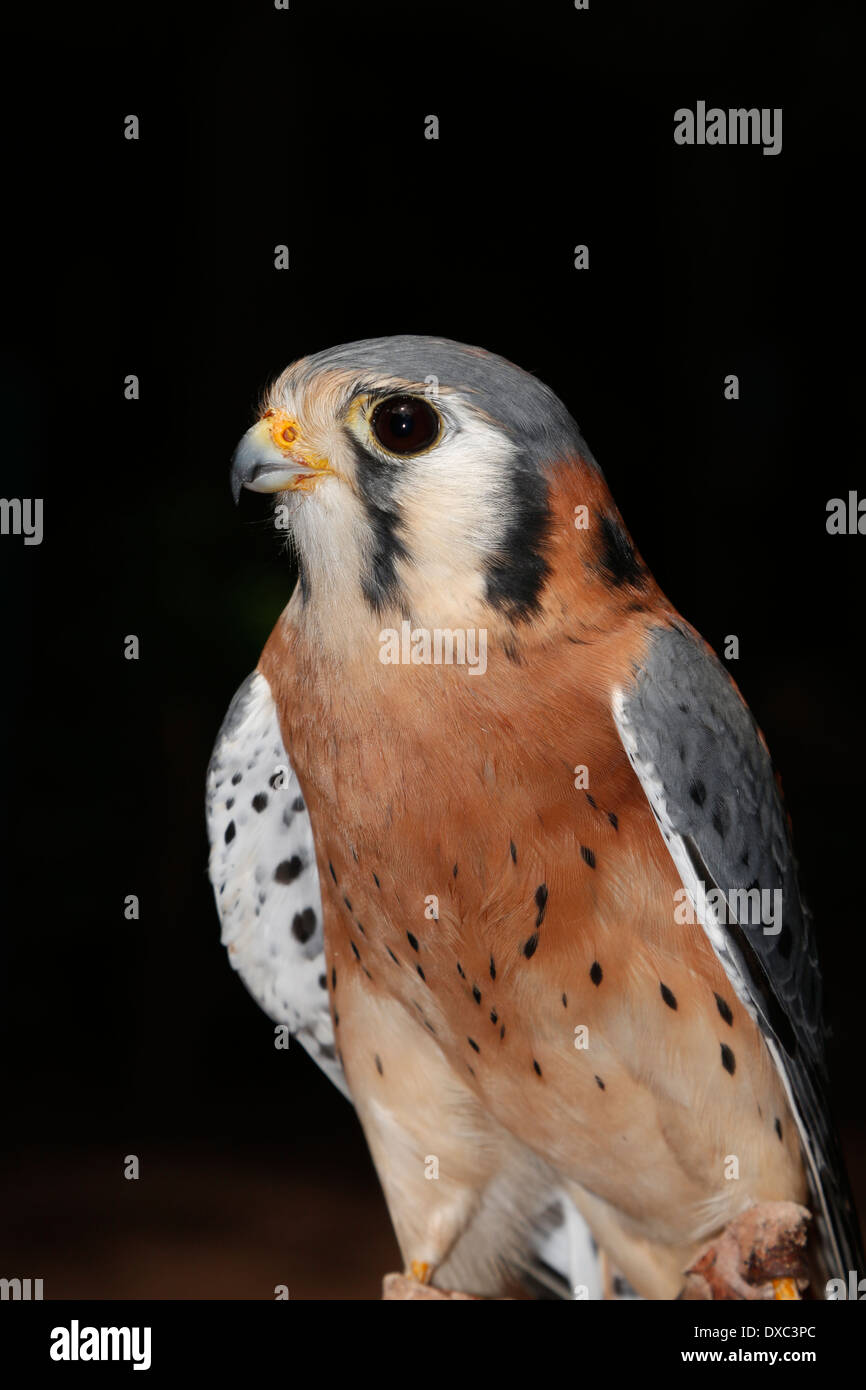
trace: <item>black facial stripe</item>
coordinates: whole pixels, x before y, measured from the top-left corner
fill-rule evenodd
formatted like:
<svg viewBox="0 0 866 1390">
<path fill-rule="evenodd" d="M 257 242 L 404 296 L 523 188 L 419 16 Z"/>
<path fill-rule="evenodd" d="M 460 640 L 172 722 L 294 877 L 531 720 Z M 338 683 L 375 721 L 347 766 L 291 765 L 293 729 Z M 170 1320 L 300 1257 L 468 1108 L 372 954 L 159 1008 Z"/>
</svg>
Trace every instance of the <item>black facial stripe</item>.
<svg viewBox="0 0 866 1390">
<path fill-rule="evenodd" d="M 489 602 L 512 619 L 527 619 L 537 610 L 541 592 L 549 574 L 549 566 L 544 554 L 550 519 L 546 482 L 532 462 L 517 458 L 512 461 L 510 478 L 511 490 L 509 523 L 499 549 L 486 563 L 487 595 Z"/>
<path fill-rule="evenodd" d="M 630 585 L 636 588 L 644 588 L 646 581 L 641 564 L 636 555 L 630 538 L 619 520 L 613 516 L 606 514 L 601 516 L 600 531 L 599 564 L 606 575 L 615 586 Z"/>
<path fill-rule="evenodd" d="M 397 559 L 407 560 L 410 556 L 400 535 L 403 525 L 395 494 L 400 465 L 388 463 L 367 452 L 357 441 L 352 441 L 357 481 L 373 540 L 369 566 L 361 576 L 362 591 L 367 602 L 377 614 L 400 599 L 400 586 L 396 571 Z"/>
</svg>

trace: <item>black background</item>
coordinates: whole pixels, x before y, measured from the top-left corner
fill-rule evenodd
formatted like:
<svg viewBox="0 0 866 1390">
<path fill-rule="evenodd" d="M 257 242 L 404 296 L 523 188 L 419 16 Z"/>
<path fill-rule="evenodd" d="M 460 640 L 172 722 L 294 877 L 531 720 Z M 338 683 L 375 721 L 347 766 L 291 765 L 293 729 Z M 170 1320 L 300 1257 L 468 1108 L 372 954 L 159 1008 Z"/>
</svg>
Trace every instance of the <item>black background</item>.
<svg viewBox="0 0 866 1390">
<path fill-rule="evenodd" d="M 295 357 L 342 341 L 397 332 L 441 334 L 498 351 L 548 381 L 575 414 L 645 559 L 672 600 L 716 648 L 737 633 L 741 660 L 729 664 L 769 741 L 793 818 L 804 891 L 815 913 L 827 984 L 836 1107 L 854 1182 L 866 1207 L 860 1035 L 864 949 L 860 879 L 865 761 L 860 661 L 865 538 L 826 535 L 826 501 L 865 484 L 860 430 L 862 239 L 857 209 L 863 155 L 854 7 L 635 4 L 417 5 L 292 2 L 287 13 L 261 1 L 243 6 L 7 20 L 3 62 L 4 303 L 2 496 L 45 498 L 44 544 L 0 538 L 3 609 L 2 756 L 4 1146 L 0 1273 L 45 1277 L 46 1297 L 269 1297 L 279 1281 L 297 1297 L 376 1297 L 379 1275 L 398 1258 L 355 1116 L 300 1049 L 275 1052 L 272 1026 L 227 967 L 207 878 L 202 785 L 211 745 L 232 692 L 254 664 L 294 582 L 259 497 L 231 506 L 227 463 L 267 381 Z M 701 99 L 710 105 L 784 108 L 783 149 L 676 147 L 672 113 Z M 140 1155 L 142 1180 L 123 1180 L 123 1157 Z M 123 919 L 126 894 L 140 894 L 141 921 Z M 725 374 L 739 374 L 740 401 L 723 400 Z M 140 375 L 141 400 L 123 400 L 126 374 Z M 290 245 L 291 270 L 274 270 L 275 244 Z M 575 244 L 589 244 L 590 271 L 573 269 Z M 123 660 L 125 635 L 141 638 L 141 660 Z M 124 116 L 140 116 L 141 140 L 124 140 Z M 427 114 L 440 116 L 439 142 L 423 139 Z"/>
</svg>

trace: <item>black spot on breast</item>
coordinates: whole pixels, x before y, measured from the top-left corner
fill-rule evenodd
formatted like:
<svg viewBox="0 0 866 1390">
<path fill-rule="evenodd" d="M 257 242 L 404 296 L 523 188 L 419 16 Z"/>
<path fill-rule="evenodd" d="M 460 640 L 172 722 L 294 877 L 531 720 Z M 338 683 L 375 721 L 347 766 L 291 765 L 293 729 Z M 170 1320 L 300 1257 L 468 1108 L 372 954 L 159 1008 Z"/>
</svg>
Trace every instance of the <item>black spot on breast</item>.
<svg viewBox="0 0 866 1390">
<path fill-rule="evenodd" d="M 608 514 L 601 516 L 598 561 L 603 571 L 616 587 L 628 584 L 637 587 L 645 587 L 645 579 L 641 565 L 637 558 L 630 538 L 618 518 Z"/>
<path fill-rule="evenodd" d="M 292 810 L 299 813 L 305 809 L 305 804 L 302 796 L 298 795 L 292 802 Z"/>
<path fill-rule="evenodd" d="M 489 972 L 491 980 L 496 980 L 496 969 L 494 959 L 491 954 L 489 965 Z"/>
<path fill-rule="evenodd" d="M 595 1080 L 598 1086 L 601 1090 L 605 1090 L 605 1084 L 601 1078 L 596 1074 L 595 1076 Z"/>
<path fill-rule="evenodd" d="M 224 836 L 224 840 L 226 844 L 230 844 L 235 837 L 236 829 L 233 819 L 226 828 Z"/>
<path fill-rule="evenodd" d="M 505 1024 L 503 1023 L 500 1028 L 500 1040 L 503 1040 L 505 1035 Z"/>
<path fill-rule="evenodd" d="M 615 813 L 611 812 L 608 812 L 608 819 L 610 823 L 615 830 L 618 830 L 618 819 Z"/>
<path fill-rule="evenodd" d="M 237 786 L 241 782 L 242 778 L 242 772 L 236 772 L 231 779 L 231 784 Z"/>
<path fill-rule="evenodd" d="M 261 813 L 268 805 L 268 795 L 262 792 L 255 795 L 252 801 L 252 807 L 257 813 Z"/>
<path fill-rule="evenodd" d="M 332 978 L 331 976 L 332 989 L 336 989 L 337 983 L 337 975 L 336 968 L 332 966 Z"/>
<path fill-rule="evenodd" d="M 458 865 L 459 864 L 455 863 L 452 870 L 452 875 L 455 880 L 458 875 Z"/>
<path fill-rule="evenodd" d="M 319 987 L 323 989 L 327 989 L 327 978 L 325 974 L 321 974 L 318 979 Z"/>
<path fill-rule="evenodd" d="M 540 1066 L 537 1060 L 533 1059 L 533 1067 L 537 1075 L 540 1077 L 542 1076 L 542 1071 Z"/>
<path fill-rule="evenodd" d="M 721 1055 L 722 1065 L 729 1074 L 734 1075 L 736 1064 L 734 1055 L 731 1049 L 725 1044 L 721 1044 Z"/>
<path fill-rule="evenodd" d="M 510 843 L 510 852 L 512 860 L 516 865 L 517 859 L 517 850 L 515 845 L 512 840 Z"/>
<path fill-rule="evenodd" d="M 528 960 L 533 956 L 537 948 L 539 938 L 537 933 L 534 933 L 525 943 L 523 947 L 523 954 Z"/>
<path fill-rule="evenodd" d="M 377 887 L 377 888 L 381 888 L 380 880 L 379 879 L 375 872 L 373 872 L 372 876 Z"/>
<path fill-rule="evenodd" d="M 419 963 L 416 967 L 417 972 L 420 978 L 426 983 L 426 977 L 422 968 Z"/>
<path fill-rule="evenodd" d="M 274 874 L 274 880 L 282 884 L 289 884 L 296 880 L 302 871 L 303 865 L 299 856 L 295 855 L 289 860 L 282 861 L 277 867 Z"/>
<path fill-rule="evenodd" d="M 231 810 L 235 803 L 235 799 L 236 798 L 232 797 L 226 800 L 225 805 L 226 810 Z"/>
<path fill-rule="evenodd" d="M 732 1026 L 733 1022 L 733 1017 L 731 1009 L 726 1000 L 717 993 L 713 993 L 715 998 L 719 1014 L 727 1024 Z"/>
<path fill-rule="evenodd" d="M 783 1137 L 782 1125 L 779 1118 L 776 1117 L 774 1125 L 775 1131 L 781 1143 Z"/>
<path fill-rule="evenodd" d="M 400 963 L 398 959 L 390 947 L 386 947 L 386 949 L 393 962 L 399 965 Z"/>
<path fill-rule="evenodd" d="M 581 844 L 580 850 L 581 856 L 589 867 L 594 869 L 596 866 L 596 861 L 594 852 L 590 849 L 582 845 Z"/>
<path fill-rule="evenodd" d="M 676 998 L 671 990 L 662 982 L 660 982 L 660 988 L 661 996 L 666 1005 L 676 1011 L 678 1007 Z"/>
<path fill-rule="evenodd" d="M 466 979 L 465 974 L 461 965 L 460 962 L 457 962 L 457 971 L 461 978 Z"/>
<path fill-rule="evenodd" d="M 419 945 L 417 939 L 412 933 L 407 931 L 407 939 L 411 947 L 415 952 L 419 952 Z"/>
<path fill-rule="evenodd" d="M 350 941 L 351 948 L 357 961 L 361 960 L 360 953 L 354 941 Z"/>
<path fill-rule="evenodd" d="M 476 1004 L 480 1005 L 482 997 L 481 992 L 477 985 L 473 985 L 472 990 L 472 994 Z"/>
<path fill-rule="evenodd" d="M 476 1053 L 480 1053 L 480 1048 L 476 1041 L 470 1037 L 466 1037 L 469 1044 Z"/>
<path fill-rule="evenodd" d="M 377 1070 L 380 1075 L 383 1075 L 383 1066 L 379 1055 L 377 1053 L 375 1056 L 375 1062 Z"/>
<path fill-rule="evenodd" d="M 292 933 L 299 942 L 304 943 L 314 934 L 316 926 L 316 915 L 314 910 L 308 907 L 301 912 L 295 914 L 292 923 Z"/>
<path fill-rule="evenodd" d="M 538 911 L 535 925 L 537 929 L 541 925 L 545 915 L 548 897 L 548 889 L 546 883 L 542 883 L 537 889 L 535 895 L 535 901 Z"/>
<path fill-rule="evenodd" d="M 693 802 L 699 807 L 703 807 L 706 797 L 706 787 L 700 779 L 696 779 L 691 782 L 689 789 L 689 795 Z"/>
<path fill-rule="evenodd" d="M 602 968 L 597 961 L 592 964 L 590 971 L 590 978 L 595 986 L 599 986 L 603 978 L 603 973 Z"/>
<path fill-rule="evenodd" d="M 591 794 L 587 791 L 585 794 L 587 800 L 591 807 L 597 808 L 597 804 L 595 800 Z"/>
<path fill-rule="evenodd" d="M 328 866 L 333 880 L 336 885 L 338 882 L 332 863 L 329 860 Z"/>
<path fill-rule="evenodd" d="M 498 1021 L 498 1015 L 496 1010 L 490 1010 L 490 1021 L 495 1025 Z"/>
<path fill-rule="evenodd" d="M 352 910 L 352 904 L 348 897 L 344 896 L 343 901 L 347 908 L 351 912 Z"/>
<path fill-rule="evenodd" d="M 562 1000 L 563 1007 L 567 1007 L 567 996 L 564 992 L 561 997 L 561 1002 Z"/>
</svg>

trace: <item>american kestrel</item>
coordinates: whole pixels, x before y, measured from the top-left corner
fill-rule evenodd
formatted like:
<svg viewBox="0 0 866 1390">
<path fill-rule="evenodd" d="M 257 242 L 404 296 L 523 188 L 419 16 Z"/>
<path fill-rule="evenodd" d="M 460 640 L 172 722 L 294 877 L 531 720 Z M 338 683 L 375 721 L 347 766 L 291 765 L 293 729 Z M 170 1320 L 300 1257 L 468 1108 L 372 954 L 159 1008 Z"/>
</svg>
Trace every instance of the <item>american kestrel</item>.
<svg viewBox="0 0 866 1390">
<path fill-rule="evenodd" d="M 208 777 L 210 871 L 230 960 L 266 1013 L 289 1028 L 357 1107 L 409 1273 L 442 1287 L 495 1297 L 533 1267 L 549 1211 L 563 1201 L 640 1296 L 675 1298 L 700 1251 L 754 1204 L 805 1203 L 813 1214 L 809 1274 L 819 1297 L 828 1278 L 863 1269 L 857 1226 L 827 1105 L 820 978 L 809 916 L 800 899 L 786 816 L 764 739 L 726 669 L 662 594 L 632 542 L 601 473 L 565 406 L 544 384 L 501 357 L 444 339 L 405 336 L 350 343 L 296 362 L 276 380 L 232 462 L 232 486 L 272 494 L 297 556 L 299 580 L 251 675 L 237 693 L 219 735 Z M 775 1287 L 767 1269 L 755 1275 L 764 1297 Z"/>
</svg>

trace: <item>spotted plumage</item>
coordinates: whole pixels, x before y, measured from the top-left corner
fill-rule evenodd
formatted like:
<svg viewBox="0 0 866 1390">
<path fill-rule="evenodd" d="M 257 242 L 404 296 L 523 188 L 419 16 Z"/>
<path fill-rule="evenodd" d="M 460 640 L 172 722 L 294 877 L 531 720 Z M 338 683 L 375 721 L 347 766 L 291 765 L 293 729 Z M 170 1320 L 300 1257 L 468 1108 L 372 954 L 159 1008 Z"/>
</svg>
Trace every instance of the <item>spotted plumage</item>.
<svg viewBox="0 0 866 1390">
<path fill-rule="evenodd" d="M 305 359 L 279 376 L 234 459 L 233 486 L 275 493 L 289 520 L 302 578 L 221 731 L 209 777 L 210 870 L 232 960 L 263 1007 L 290 1025 L 356 1103 L 408 1267 L 426 1268 L 440 1284 L 492 1295 L 538 1277 L 540 1259 L 575 1284 L 571 1250 L 584 1223 L 634 1291 L 652 1298 L 676 1297 L 695 1252 L 752 1202 L 809 1200 L 815 1218 L 814 1281 L 859 1259 L 859 1238 L 826 1106 L 819 976 L 809 920 L 799 898 L 788 830 L 763 738 L 727 673 L 662 595 L 629 536 L 601 474 L 565 407 L 544 385 L 498 357 L 444 340 L 402 337 L 351 344 Z M 406 624 L 410 633 L 484 633 L 484 662 L 383 659 L 383 640 Z M 770 935 L 742 914 L 743 895 L 780 893 L 779 929 Z M 439 1181 L 425 1180 L 425 1155 L 437 1155 Z M 740 1166 L 736 1184 L 724 1168 L 732 1153 Z"/>
</svg>

